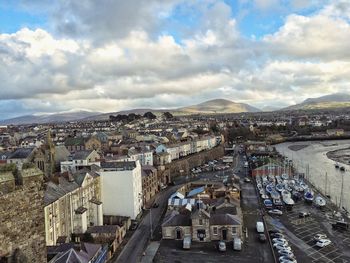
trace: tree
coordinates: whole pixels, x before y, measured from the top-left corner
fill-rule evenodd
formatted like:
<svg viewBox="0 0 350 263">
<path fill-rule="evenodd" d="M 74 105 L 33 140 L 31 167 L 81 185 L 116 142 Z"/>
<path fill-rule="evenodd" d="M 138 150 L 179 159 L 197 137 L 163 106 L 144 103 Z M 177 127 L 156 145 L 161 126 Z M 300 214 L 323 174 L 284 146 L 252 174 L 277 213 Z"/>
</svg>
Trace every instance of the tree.
<svg viewBox="0 0 350 263">
<path fill-rule="evenodd" d="M 147 112 L 142 116 L 148 119 L 152 119 L 150 120 L 155 119 L 156 119 L 156 115 L 155 115 L 151 112 Z"/>
<path fill-rule="evenodd" d="M 164 112 L 163 114 L 164 118 L 168 120 L 168 119 L 172 119 L 175 117 L 169 112 Z"/>
</svg>

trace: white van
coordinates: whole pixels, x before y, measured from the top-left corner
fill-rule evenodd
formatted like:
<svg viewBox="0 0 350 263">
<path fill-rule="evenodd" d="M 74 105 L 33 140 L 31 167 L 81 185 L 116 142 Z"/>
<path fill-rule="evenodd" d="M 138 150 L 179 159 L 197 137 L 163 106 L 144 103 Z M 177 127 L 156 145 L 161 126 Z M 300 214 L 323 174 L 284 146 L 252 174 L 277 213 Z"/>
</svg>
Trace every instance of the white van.
<svg viewBox="0 0 350 263">
<path fill-rule="evenodd" d="M 236 237 L 235 237 L 233 241 L 233 249 L 239 251 L 242 249 L 242 242 L 240 238 Z"/>
<path fill-rule="evenodd" d="M 263 222 L 258 221 L 256 224 L 256 229 L 258 233 L 264 233 L 264 226 Z"/>
<path fill-rule="evenodd" d="M 191 236 L 185 236 L 183 240 L 183 249 L 190 249 L 191 245 Z"/>
</svg>

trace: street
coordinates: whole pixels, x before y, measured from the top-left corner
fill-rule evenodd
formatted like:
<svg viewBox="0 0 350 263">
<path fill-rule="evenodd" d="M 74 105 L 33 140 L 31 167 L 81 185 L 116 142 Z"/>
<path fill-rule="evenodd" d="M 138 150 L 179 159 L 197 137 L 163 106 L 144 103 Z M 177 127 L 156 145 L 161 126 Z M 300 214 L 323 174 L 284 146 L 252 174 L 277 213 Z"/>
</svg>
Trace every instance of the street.
<svg viewBox="0 0 350 263">
<path fill-rule="evenodd" d="M 148 212 L 143 218 L 138 227 L 126 245 L 121 252 L 119 256 L 116 260 L 111 262 L 125 263 L 134 262 L 139 262 L 140 259 L 150 237 L 151 228 L 150 219 L 150 212 Z M 156 198 L 155 202 L 159 204 L 159 207 L 155 208 L 150 208 L 152 211 L 152 229 L 154 230 L 158 224 L 163 212 L 166 208 L 168 199 L 178 186 L 172 186 L 159 193 L 159 194 Z"/>
</svg>

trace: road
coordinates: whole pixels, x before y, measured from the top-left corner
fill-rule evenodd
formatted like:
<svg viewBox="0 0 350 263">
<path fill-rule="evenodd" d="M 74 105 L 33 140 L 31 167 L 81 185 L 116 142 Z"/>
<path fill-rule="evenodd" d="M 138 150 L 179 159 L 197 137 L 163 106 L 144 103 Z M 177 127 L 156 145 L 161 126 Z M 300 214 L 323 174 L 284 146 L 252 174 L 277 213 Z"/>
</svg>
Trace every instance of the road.
<svg viewBox="0 0 350 263">
<path fill-rule="evenodd" d="M 256 262 L 267 263 L 274 262 L 273 255 L 271 249 L 268 242 L 264 243 L 260 243 L 257 238 L 256 227 L 256 221 L 262 221 L 261 210 L 259 203 L 259 199 L 253 183 L 245 183 L 243 179 L 247 176 L 247 170 L 243 166 L 244 162 L 243 155 L 237 155 L 235 173 L 240 176 L 241 191 L 242 195 L 241 207 L 243 212 L 243 216 L 244 226 L 248 231 L 248 238 L 246 238 L 245 247 L 246 245 L 247 256 L 252 260 L 249 262 Z"/>
<path fill-rule="evenodd" d="M 151 211 L 146 214 L 143 218 L 138 227 L 130 239 L 125 246 L 116 260 L 111 262 L 124 263 L 135 262 L 139 262 L 145 248 L 150 237 L 151 229 L 151 222 L 150 217 L 152 213 L 152 227 L 154 231 L 161 217 L 163 212 L 166 208 L 168 199 L 173 192 L 180 186 L 173 186 L 161 191 L 156 198 L 155 202 L 159 204 L 159 208 L 151 208 Z"/>
</svg>

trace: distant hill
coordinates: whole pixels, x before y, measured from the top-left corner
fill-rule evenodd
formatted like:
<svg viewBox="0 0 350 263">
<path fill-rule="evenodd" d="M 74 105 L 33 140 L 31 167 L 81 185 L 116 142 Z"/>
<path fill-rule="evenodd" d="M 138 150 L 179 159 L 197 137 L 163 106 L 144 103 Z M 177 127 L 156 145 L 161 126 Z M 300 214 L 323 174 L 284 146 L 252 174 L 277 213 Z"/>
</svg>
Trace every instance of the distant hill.
<svg viewBox="0 0 350 263">
<path fill-rule="evenodd" d="M 256 112 L 260 111 L 260 110 L 247 104 L 241 103 L 236 103 L 229 100 L 221 99 L 213 99 L 215 100 L 210 100 L 196 105 L 185 107 L 177 109 L 177 111 L 178 111 L 190 114 L 201 113 L 205 114 L 226 113 L 252 112 Z"/>
<path fill-rule="evenodd" d="M 122 111 L 118 112 L 106 113 L 96 116 L 89 117 L 84 120 L 104 120 L 108 119 L 110 115 L 115 116 L 119 114 L 128 114 L 133 113 L 137 114 L 142 115 L 147 112 L 151 112 L 156 115 L 160 115 L 165 112 L 169 112 L 175 116 L 197 114 L 213 114 L 228 113 L 251 112 L 256 112 L 260 111 L 260 110 L 247 104 L 241 103 L 236 103 L 229 100 L 221 99 L 214 99 L 195 105 L 173 109 L 137 109 Z"/>
<path fill-rule="evenodd" d="M 83 111 L 67 113 L 23 116 L 6 120 L 0 121 L 0 124 L 6 125 L 9 124 L 19 125 L 17 124 L 44 123 L 63 122 L 81 120 L 85 121 L 102 120 L 108 120 L 110 115 L 115 116 L 119 114 L 124 114 L 124 115 L 132 113 L 140 115 L 143 115 L 147 112 L 151 112 L 156 115 L 160 115 L 165 112 L 169 112 L 175 116 L 197 114 L 215 114 L 249 112 L 258 112 L 260 110 L 247 104 L 241 103 L 236 103 L 229 100 L 221 99 L 214 99 L 195 105 L 174 109 L 135 109 L 116 112 L 106 113 L 91 112 Z"/>
<path fill-rule="evenodd" d="M 101 114 L 100 112 L 78 111 L 76 112 L 60 113 L 54 114 L 32 115 L 27 115 L 0 121 L 0 124 L 4 125 L 8 125 L 13 124 L 13 125 L 39 123 L 37 124 L 46 123 L 50 123 L 65 122 L 78 120 L 93 116 L 95 116 Z"/>
<path fill-rule="evenodd" d="M 302 103 L 290 106 L 282 109 L 283 110 L 305 110 L 326 109 L 330 109 L 341 108 L 350 107 L 350 94 L 342 93 L 336 93 L 332 94 L 316 98 L 309 98 L 303 101 Z"/>
</svg>

